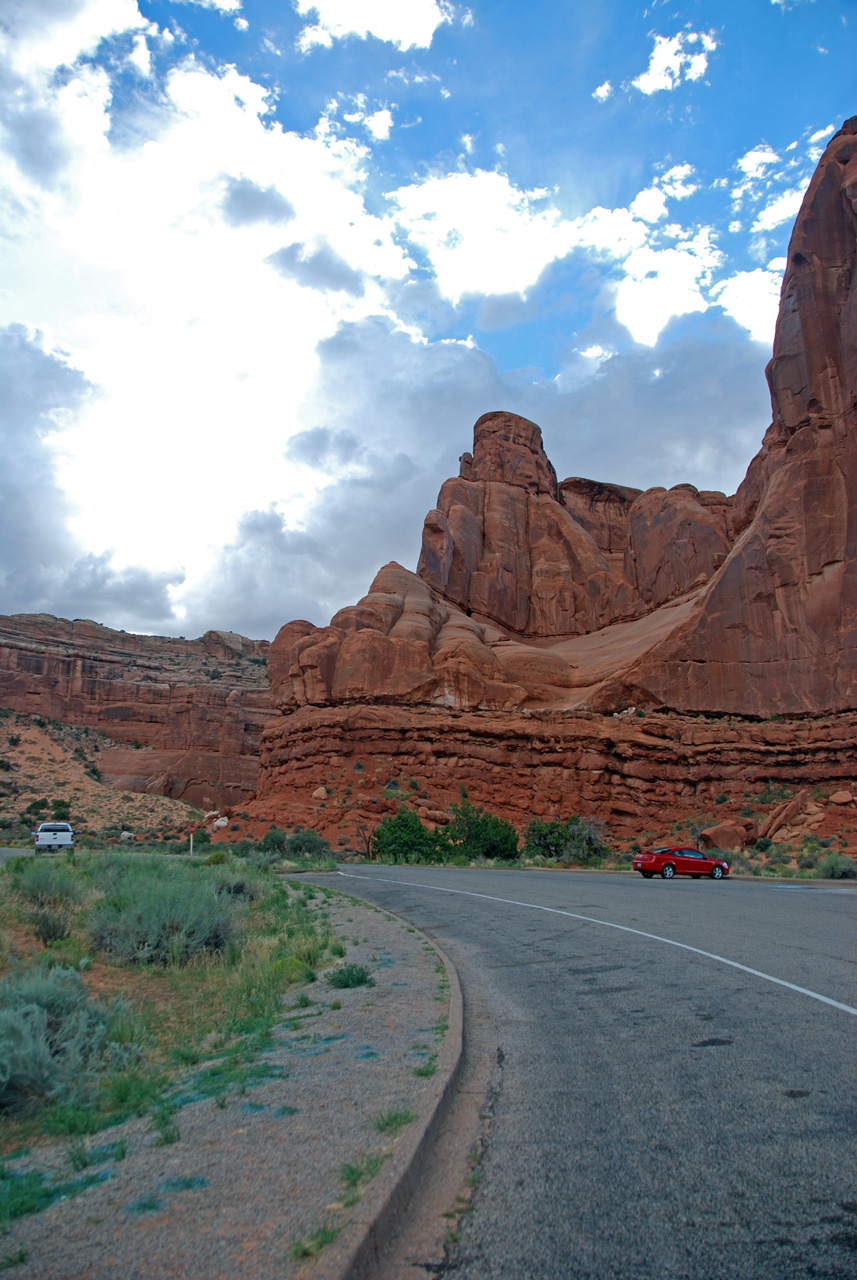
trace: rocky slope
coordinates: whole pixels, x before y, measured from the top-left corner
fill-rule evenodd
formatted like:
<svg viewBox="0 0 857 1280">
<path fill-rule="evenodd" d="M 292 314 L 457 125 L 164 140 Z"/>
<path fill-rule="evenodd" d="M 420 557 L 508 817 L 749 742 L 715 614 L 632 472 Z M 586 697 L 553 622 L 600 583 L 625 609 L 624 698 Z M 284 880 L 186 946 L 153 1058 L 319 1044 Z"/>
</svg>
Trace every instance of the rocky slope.
<svg viewBox="0 0 857 1280">
<path fill-rule="evenodd" d="M 272 645 L 269 667 L 275 716 L 265 730 L 257 812 L 347 832 L 395 801 L 395 788 L 360 799 L 348 771 L 413 776 L 425 814 L 437 820 L 465 782 L 472 798 L 514 818 L 576 810 L 606 814 L 619 826 L 639 826 L 643 815 L 690 807 L 718 794 L 738 806 L 760 778 L 838 784 L 854 776 L 849 741 L 857 724 L 857 503 L 857 117 L 832 137 L 803 203 L 792 237 L 769 376 L 774 420 L 735 498 L 685 485 L 642 492 L 578 478 L 558 483 L 535 424 L 507 412 L 486 413 L 475 425 L 473 452 L 462 455 L 459 476 L 446 482 L 425 522 L 417 574 L 391 563 L 379 572 L 368 595 L 320 629 L 304 621 L 286 624 Z M 622 718 L 629 705 L 645 717 Z"/>
<path fill-rule="evenodd" d="M 102 780 L 118 788 L 181 799 L 205 810 L 244 803 L 257 789 L 259 737 L 271 710 L 266 671 L 267 642 L 252 641 L 229 632 L 211 631 L 197 640 L 135 635 L 107 628 L 90 621 L 69 621 L 46 615 L 0 616 L 0 706 L 98 730 L 112 740 L 98 755 Z"/>
</svg>

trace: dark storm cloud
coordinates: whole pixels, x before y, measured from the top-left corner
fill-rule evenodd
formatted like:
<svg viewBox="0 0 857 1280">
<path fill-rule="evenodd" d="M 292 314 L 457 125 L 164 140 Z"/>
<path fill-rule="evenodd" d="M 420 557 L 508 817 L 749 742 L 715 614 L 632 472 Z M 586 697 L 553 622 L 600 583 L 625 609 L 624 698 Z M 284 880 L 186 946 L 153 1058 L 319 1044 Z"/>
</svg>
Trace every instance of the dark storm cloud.
<svg viewBox="0 0 857 1280">
<path fill-rule="evenodd" d="M 264 222 L 276 224 L 291 220 L 296 215 L 293 206 L 275 187 L 262 187 L 248 179 L 230 177 L 227 181 L 221 207 L 225 221 L 234 227 Z"/>
<path fill-rule="evenodd" d="M 301 286 L 322 290 L 341 291 L 356 297 L 362 296 L 364 288 L 360 274 L 328 245 L 324 243 L 314 252 L 305 257 L 301 255 L 302 246 L 297 242 L 279 249 L 265 260 L 282 275 L 293 280 Z"/>
<path fill-rule="evenodd" d="M 69 501 L 55 480 L 52 454 L 44 437 L 68 424 L 95 389 L 59 355 L 44 351 L 39 333 L 31 336 L 23 326 L 11 325 L 0 332 L 0 612 L 48 612 L 59 616 L 92 617 L 103 623 L 147 630 L 175 623 L 166 587 L 181 575 L 153 574 L 143 568 L 113 569 L 108 555 L 96 556 L 85 553 L 68 532 Z"/>
</svg>

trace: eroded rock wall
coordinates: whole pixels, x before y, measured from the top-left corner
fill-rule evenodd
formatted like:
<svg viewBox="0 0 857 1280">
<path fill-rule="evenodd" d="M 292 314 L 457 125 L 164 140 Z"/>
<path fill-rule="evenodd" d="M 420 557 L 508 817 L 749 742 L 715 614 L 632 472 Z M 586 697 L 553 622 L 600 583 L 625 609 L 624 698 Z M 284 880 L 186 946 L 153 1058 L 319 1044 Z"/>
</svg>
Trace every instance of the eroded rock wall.
<svg viewBox="0 0 857 1280">
<path fill-rule="evenodd" d="M 256 792 L 260 733 L 272 710 L 266 672 L 267 642 L 256 642 L 226 631 L 211 631 L 198 640 L 143 636 L 112 630 L 90 621 L 58 619 L 50 615 L 0 616 L 0 706 L 99 730 L 118 743 L 139 744 L 103 750 L 98 763 L 103 777 L 110 785 L 161 794 L 209 808 L 244 803 Z"/>
</svg>

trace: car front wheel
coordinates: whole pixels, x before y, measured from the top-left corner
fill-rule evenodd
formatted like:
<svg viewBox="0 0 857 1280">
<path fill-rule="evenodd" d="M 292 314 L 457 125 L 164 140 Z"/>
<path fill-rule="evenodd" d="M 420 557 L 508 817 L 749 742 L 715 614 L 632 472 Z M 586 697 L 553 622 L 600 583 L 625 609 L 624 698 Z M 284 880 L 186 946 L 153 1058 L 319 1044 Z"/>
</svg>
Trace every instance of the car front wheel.
<svg viewBox="0 0 857 1280">
<path fill-rule="evenodd" d="M 712 879 L 718 880 L 723 878 L 723 869 L 721 866 L 717 865 L 712 868 L 710 875 Z"/>
<path fill-rule="evenodd" d="M 675 875 L 675 869 L 672 864 L 666 863 L 660 873 L 662 878 L 667 879 L 672 879 Z"/>
</svg>

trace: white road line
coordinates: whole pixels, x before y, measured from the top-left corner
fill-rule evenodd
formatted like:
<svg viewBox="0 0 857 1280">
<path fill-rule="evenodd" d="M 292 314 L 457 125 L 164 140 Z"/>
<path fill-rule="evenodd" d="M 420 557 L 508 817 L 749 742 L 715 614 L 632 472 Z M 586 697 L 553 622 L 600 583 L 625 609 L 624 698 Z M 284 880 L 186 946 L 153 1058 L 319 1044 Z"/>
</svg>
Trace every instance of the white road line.
<svg viewBox="0 0 857 1280">
<path fill-rule="evenodd" d="M 853 1016 L 857 1017 L 857 1009 L 813 991 L 716 954 L 667 938 L 633 928 L 564 910 L 497 896 L 377 876 L 364 876 L 338 871 L 339 876 L 371 882 L 386 882 L 425 890 L 471 897 L 563 916 L 617 930 L 674 947 L 715 961 L 784 988 L 803 995 Z"/>
</svg>

